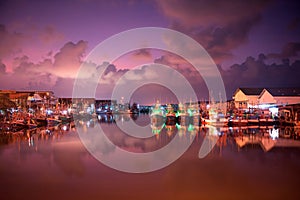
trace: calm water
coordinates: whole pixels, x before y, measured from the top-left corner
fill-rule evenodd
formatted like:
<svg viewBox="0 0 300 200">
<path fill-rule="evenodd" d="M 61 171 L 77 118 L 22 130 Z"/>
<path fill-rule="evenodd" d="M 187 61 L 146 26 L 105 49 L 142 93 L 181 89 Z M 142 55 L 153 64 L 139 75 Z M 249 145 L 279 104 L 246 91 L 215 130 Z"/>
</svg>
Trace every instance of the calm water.
<svg viewBox="0 0 300 200">
<path fill-rule="evenodd" d="M 111 119 L 102 119 L 76 122 L 76 126 L 66 125 L 50 128 L 42 128 L 30 131 L 26 130 L 15 133 L 2 133 L 0 143 L 0 181 L 1 199 L 154 199 L 269 199 L 300 199 L 299 187 L 300 183 L 300 149 L 299 128 L 288 128 L 274 129 L 270 127 L 257 128 L 217 129 L 213 127 L 208 128 L 198 127 L 164 127 L 159 134 L 147 139 L 138 139 L 125 134 L 113 123 L 108 123 Z M 175 135 L 179 135 L 180 141 L 185 142 L 195 137 L 191 146 L 181 157 L 169 166 L 154 172 L 138 174 L 132 174 L 118 171 L 110 168 L 101 163 L 90 154 L 82 144 L 76 129 L 91 134 L 88 130 L 94 130 L 99 124 L 114 144 L 128 151 L 142 153 L 160 149 L 174 139 Z M 204 159 L 199 159 L 198 155 L 203 139 L 206 135 L 211 135 L 218 140 L 212 151 Z M 148 117 L 143 116 L 136 119 L 136 124 L 145 125 L 150 122 Z M 128 120 L 128 118 L 118 118 L 117 120 Z"/>
</svg>

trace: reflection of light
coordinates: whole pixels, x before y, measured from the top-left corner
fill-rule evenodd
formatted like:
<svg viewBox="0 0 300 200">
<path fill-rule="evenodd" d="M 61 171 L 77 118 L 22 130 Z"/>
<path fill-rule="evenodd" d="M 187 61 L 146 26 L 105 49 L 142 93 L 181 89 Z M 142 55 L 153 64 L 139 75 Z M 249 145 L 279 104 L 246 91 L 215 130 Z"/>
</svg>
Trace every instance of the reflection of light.
<svg viewBox="0 0 300 200">
<path fill-rule="evenodd" d="M 91 112 L 91 108 L 89 106 L 87 109 L 87 113 L 90 113 Z"/>
<path fill-rule="evenodd" d="M 210 126 L 209 129 L 209 135 L 216 136 L 220 135 L 219 134 L 219 132 L 216 127 Z"/>
<path fill-rule="evenodd" d="M 63 130 L 66 131 L 67 130 L 67 126 L 63 126 Z"/>
<path fill-rule="evenodd" d="M 46 110 L 47 115 L 50 115 L 54 112 L 52 110 Z"/>
<path fill-rule="evenodd" d="M 189 124 L 188 131 L 190 132 L 194 130 L 194 126 L 191 124 Z"/>
<path fill-rule="evenodd" d="M 269 132 L 270 137 L 274 140 L 278 138 L 279 136 L 279 134 L 278 129 L 270 129 Z"/>
<path fill-rule="evenodd" d="M 90 121 L 86 121 L 88 122 L 86 123 L 87 127 L 90 127 Z"/>
<path fill-rule="evenodd" d="M 34 144 L 33 138 L 31 137 L 29 137 L 28 140 L 29 146 L 33 146 Z"/>
<path fill-rule="evenodd" d="M 67 110 L 63 110 L 62 113 L 63 115 L 67 115 Z"/>
</svg>

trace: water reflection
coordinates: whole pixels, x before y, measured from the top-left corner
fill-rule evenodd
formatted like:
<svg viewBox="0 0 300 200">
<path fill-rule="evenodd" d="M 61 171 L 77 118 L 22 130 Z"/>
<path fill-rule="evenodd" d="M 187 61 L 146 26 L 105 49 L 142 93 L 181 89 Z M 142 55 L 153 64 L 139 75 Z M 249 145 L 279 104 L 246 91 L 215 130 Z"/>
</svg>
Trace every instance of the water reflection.
<svg viewBox="0 0 300 200">
<path fill-rule="evenodd" d="M 153 137 L 145 139 L 141 138 L 136 138 L 128 135 L 118 128 L 116 121 L 128 122 L 130 119 L 134 119 L 137 124 L 143 126 L 150 122 L 149 117 L 145 116 L 140 117 L 127 115 L 98 115 L 97 119 L 80 120 L 67 124 L 62 124 L 57 126 L 47 127 L 41 127 L 34 129 L 26 129 L 16 132 L 2 132 L 0 135 L 0 145 L 6 145 L 16 143 L 25 142 L 26 140 L 28 146 L 31 147 L 36 146 L 39 142 L 37 141 L 51 141 L 58 140 L 64 135 L 69 133 L 76 134 L 76 128 L 81 129 L 86 132 L 95 128 L 96 124 L 100 124 L 104 131 L 107 132 L 107 137 L 111 139 L 113 143 L 128 148 L 127 144 L 135 144 L 130 150 L 139 152 L 141 151 L 146 152 L 155 150 L 170 142 L 177 133 L 180 138 L 190 139 L 194 136 L 204 138 L 205 136 L 216 137 L 218 146 L 226 146 L 229 140 L 233 140 L 238 148 L 242 148 L 249 144 L 260 144 L 263 150 L 268 151 L 274 147 L 280 146 L 293 147 L 300 147 L 299 143 L 300 137 L 300 127 L 248 127 L 227 127 L 203 126 L 195 126 L 192 124 L 186 125 L 158 123 L 151 125 Z M 144 143 L 148 143 L 153 140 L 152 148 L 144 148 L 147 146 Z M 141 148 L 138 143 L 143 143 Z"/>
<path fill-rule="evenodd" d="M 1 190 L 5 192 L 5 199 L 19 199 L 23 197 L 34 199 L 51 199 L 55 198 L 76 199 L 84 199 L 88 195 L 90 199 L 147 199 L 159 198 L 176 199 L 183 197 L 213 199 L 241 199 L 246 197 L 250 199 L 283 199 L 298 199 L 300 195 L 296 192 L 300 182 L 297 175 L 300 165 L 300 150 L 299 127 L 238 127 L 234 128 L 205 126 L 184 125 L 165 125 L 160 132 L 156 134 L 151 132 L 153 136 L 145 139 L 133 137 L 122 132 L 116 125 L 116 120 L 128 120 L 128 116 L 118 116 L 118 118 L 107 118 L 107 123 L 96 118 L 79 121 L 69 124 L 52 127 L 41 127 L 37 129 L 0 133 L 0 182 Z M 182 157 L 166 168 L 149 174 L 132 175 L 113 170 L 100 163 L 89 154 L 79 139 L 76 129 L 86 130 L 87 135 L 94 132 L 96 125 L 101 125 L 107 136 L 115 145 L 127 151 L 139 153 L 157 150 L 170 143 L 177 134 L 181 143 L 193 141 L 192 145 Z M 216 143 L 212 151 L 203 159 L 198 158 L 199 149 L 204 141 L 207 137 L 207 142 Z M 150 122 L 149 117 L 137 117 L 134 123 L 145 125 Z M 103 152 L 108 154 L 115 152 L 114 148 L 107 147 Z"/>
</svg>

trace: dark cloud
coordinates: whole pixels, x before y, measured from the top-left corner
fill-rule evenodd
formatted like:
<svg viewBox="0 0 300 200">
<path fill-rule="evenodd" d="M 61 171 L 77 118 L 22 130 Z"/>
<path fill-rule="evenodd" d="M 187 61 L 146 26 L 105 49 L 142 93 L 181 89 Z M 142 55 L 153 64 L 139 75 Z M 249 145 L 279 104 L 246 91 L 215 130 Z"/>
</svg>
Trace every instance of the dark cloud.
<svg viewBox="0 0 300 200">
<path fill-rule="evenodd" d="M 149 49 L 140 49 L 138 50 L 133 52 L 133 56 L 135 57 L 150 58 L 152 57 L 151 53 Z"/>
<path fill-rule="evenodd" d="M 0 61 L 0 75 L 2 75 L 6 73 L 6 67 L 4 63 L 2 63 L 1 59 Z"/>
<path fill-rule="evenodd" d="M 296 29 L 300 29 L 300 18 L 299 17 L 295 17 L 297 18 L 292 19 L 288 25 L 288 30 L 293 31 L 298 30 Z"/>
<path fill-rule="evenodd" d="M 289 59 L 285 59 L 282 63 L 278 63 L 268 64 L 265 63 L 266 57 L 264 54 L 260 54 L 256 60 L 254 57 L 249 57 L 241 64 L 236 64 L 231 66 L 229 70 L 225 71 L 221 70 L 222 75 L 226 89 L 228 97 L 230 98 L 235 90 L 239 87 L 300 87 L 299 77 L 300 71 L 300 60 L 296 60 L 296 61 L 290 64 Z"/>
<path fill-rule="evenodd" d="M 230 51 L 247 41 L 250 30 L 260 21 L 262 12 L 271 1 L 264 1 L 258 0 L 245 2 L 237 0 L 223 1 L 211 0 L 201 0 L 199 1 L 158 1 L 162 12 L 172 20 L 172 24 L 171 28 L 183 32 L 197 40 L 210 54 L 214 58 L 215 62 L 219 63 L 224 60 L 232 57 Z"/>
<path fill-rule="evenodd" d="M 299 55 L 300 49 L 300 43 L 293 42 L 289 42 L 291 43 L 286 44 L 282 49 L 281 53 L 277 54 L 276 53 L 270 54 L 267 56 L 270 58 L 284 58 L 299 57 L 300 53 Z"/>
<path fill-rule="evenodd" d="M 111 72 L 112 73 L 118 72 L 117 71 L 116 66 L 112 64 L 109 64 L 104 72 L 104 75 L 106 75 Z"/>
</svg>

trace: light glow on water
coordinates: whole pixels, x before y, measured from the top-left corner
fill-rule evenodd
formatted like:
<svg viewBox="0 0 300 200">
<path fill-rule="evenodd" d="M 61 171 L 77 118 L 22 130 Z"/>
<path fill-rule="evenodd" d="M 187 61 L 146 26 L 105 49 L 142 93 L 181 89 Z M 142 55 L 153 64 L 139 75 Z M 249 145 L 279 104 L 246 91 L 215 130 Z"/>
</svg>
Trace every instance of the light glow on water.
<svg viewBox="0 0 300 200">
<path fill-rule="evenodd" d="M 158 134 L 146 139 L 136 138 L 122 133 L 115 123 L 100 123 L 107 136 L 114 144 L 127 151 L 141 153 L 150 152 L 161 148 L 170 142 L 176 134 L 180 134 L 180 142 L 184 143 L 191 139 L 190 135 L 195 134 L 195 138 L 192 145 L 180 158 L 170 165 L 160 170 L 149 173 L 135 174 L 120 172 L 110 168 L 97 161 L 85 148 L 78 137 L 76 129 L 92 130 L 97 120 L 75 122 L 76 126 L 66 125 L 55 127 L 43 127 L 33 130 L 25 130 L 14 133 L 2 133 L 0 151 L 1 175 L 0 186 L 8 199 L 16 199 L 21 196 L 31 199 L 45 199 L 64 198 L 81 199 L 89 195 L 91 199 L 98 199 L 104 196 L 110 199 L 151 199 L 155 198 L 178 199 L 183 196 L 193 199 L 203 198 L 208 199 L 242 199 L 246 197 L 250 199 L 258 199 L 262 197 L 270 199 L 277 199 L 283 197 L 289 199 L 296 199 L 300 196 L 297 191 L 300 181 L 297 175 L 300 165 L 300 141 L 298 128 L 278 128 L 268 127 L 263 129 L 235 127 L 231 128 L 184 126 L 177 125 L 171 126 L 164 126 Z M 206 135 L 217 139 L 217 143 L 209 154 L 204 159 L 199 159 L 197 155 Z M 113 155 L 114 149 L 103 149 L 106 155 Z M 129 118 L 123 116 L 123 120 Z"/>
</svg>

